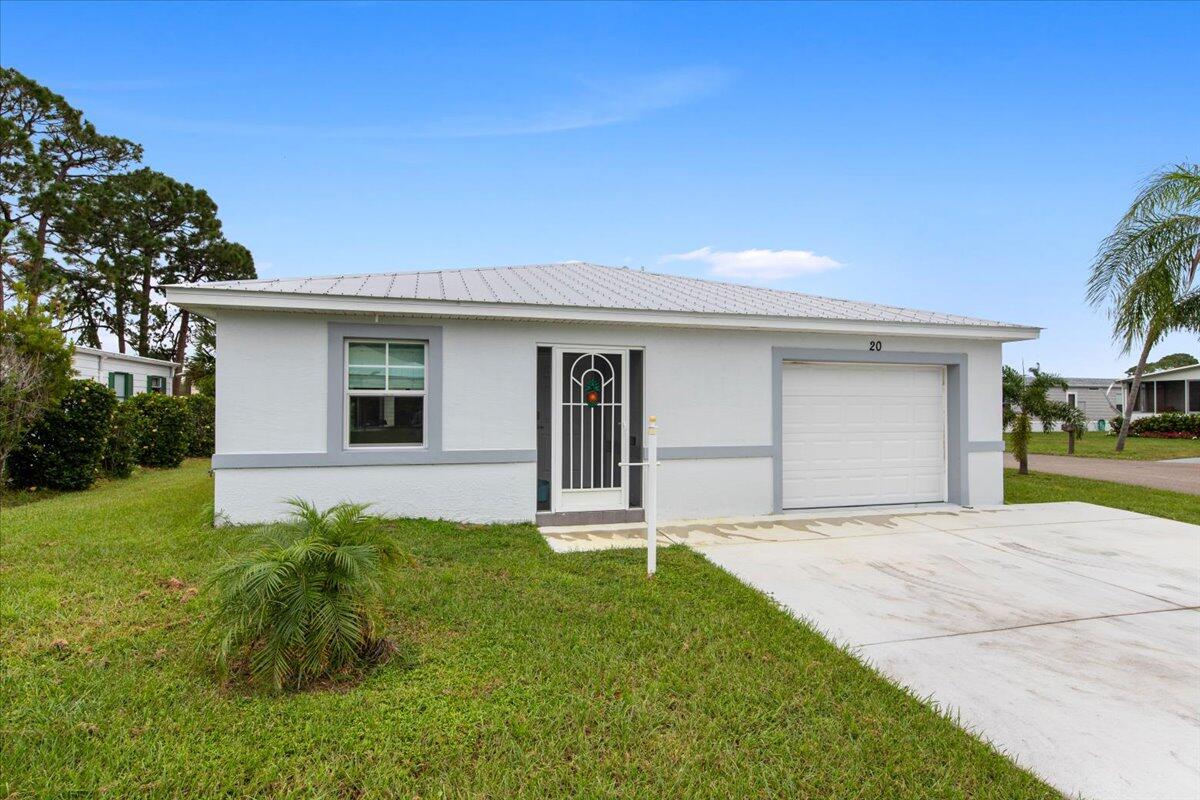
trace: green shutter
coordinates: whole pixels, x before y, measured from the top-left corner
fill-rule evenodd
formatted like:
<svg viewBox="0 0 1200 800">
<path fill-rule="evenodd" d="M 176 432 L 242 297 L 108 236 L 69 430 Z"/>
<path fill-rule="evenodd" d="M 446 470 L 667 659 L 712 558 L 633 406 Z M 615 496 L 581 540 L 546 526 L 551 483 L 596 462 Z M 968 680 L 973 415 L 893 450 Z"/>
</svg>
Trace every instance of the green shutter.
<svg viewBox="0 0 1200 800">
<path fill-rule="evenodd" d="M 124 376 L 125 397 L 128 398 L 133 396 L 133 377 L 131 373 L 125 373 Z"/>
<path fill-rule="evenodd" d="M 108 387 L 115 391 L 116 387 L 115 382 L 116 373 L 110 371 L 107 376 L 108 382 Z"/>
</svg>

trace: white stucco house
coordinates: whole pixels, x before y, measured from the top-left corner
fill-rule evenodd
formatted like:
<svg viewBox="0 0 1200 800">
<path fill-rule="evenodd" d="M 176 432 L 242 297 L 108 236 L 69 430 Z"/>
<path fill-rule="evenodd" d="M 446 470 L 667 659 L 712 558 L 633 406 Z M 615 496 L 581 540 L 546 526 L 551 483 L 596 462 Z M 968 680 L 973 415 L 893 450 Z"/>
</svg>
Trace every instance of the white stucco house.
<svg viewBox="0 0 1200 800">
<path fill-rule="evenodd" d="M 148 392 L 171 394 L 173 378 L 180 365 L 175 362 L 120 353 L 76 345 L 72 359 L 73 370 L 80 377 L 97 381 L 113 389 L 121 400 L 133 395 Z"/>
<path fill-rule="evenodd" d="M 371 502 L 376 513 L 481 521 L 595 522 L 641 520 L 641 456 L 648 415 L 659 419 L 659 519 L 757 515 L 797 508 L 913 503 L 1001 504 L 1002 500 L 1001 345 L 1038 337 L 1037 327 L 573 262 L 534 266 L 166 286 L 167 300 L 216 321 L 218 386 L 215 470 L 215 509 L 235 523 L 280 517 L 283 498 L 299 496 L 323 505 L 345 500 Z"/>
<path fill-rule="evenodd" d="M 1116 395 L 1123 400 L 1123 407 L 1132 409 L 1131 418 L 1135 419 L 1160 413 L 1174 412 L 1187 413 L 1200 413 L 1200 364 L 1144 374 L 1135 403 L 1130 400 L 1133 378 L 1128 376 L 1117 383 L 1120 388 Z"/>
</svg>

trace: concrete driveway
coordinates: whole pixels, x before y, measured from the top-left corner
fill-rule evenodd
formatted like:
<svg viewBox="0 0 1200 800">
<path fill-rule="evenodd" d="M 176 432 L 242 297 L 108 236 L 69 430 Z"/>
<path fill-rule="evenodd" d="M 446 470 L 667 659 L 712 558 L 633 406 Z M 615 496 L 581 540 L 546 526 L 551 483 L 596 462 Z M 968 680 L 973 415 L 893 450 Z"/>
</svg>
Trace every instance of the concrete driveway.
<svg viewBox="0 0 1200 800">
<path fill-rule="evenodd" d="M 1082 503 L 1055 503 L 963 510 L 875 512 L 804 518 L 711 522 L 667 527 L 667 539 L 690 546 L 810 622 L 919 695 L 932 698 L 970 728 L 1068 794 L 1096 798 L 1200 798 L 1200 527 Z"/>
</svg>

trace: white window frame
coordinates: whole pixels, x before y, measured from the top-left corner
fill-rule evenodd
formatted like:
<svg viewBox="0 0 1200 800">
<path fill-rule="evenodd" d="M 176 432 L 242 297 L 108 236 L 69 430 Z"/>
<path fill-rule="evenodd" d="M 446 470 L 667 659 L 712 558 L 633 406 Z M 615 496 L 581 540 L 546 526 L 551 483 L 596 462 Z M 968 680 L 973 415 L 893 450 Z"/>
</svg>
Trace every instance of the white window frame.
<svg viewBox="0 0 1200 800">
<path fill-rule="evenodd" d="M 1078 395 L 1076 391 L 1068 391 L 1066 394 L 1066 401 L 1067 405 L 1073 408 L 1079 408 Z"/>
<path fill-rule="evenodd" d="M 428 447 L 428 426 L 429 350 L 428 342 L 423 340 L 355 338 L 347 337 L 343 342 L 343 365 L 342 386 L 345 410 L 343 416 L 343 448 L 352 450 L 369 449 L 420 449 Z M 351 408 L 350 398 L 355 396 L 376 397 L 407 396 L 423 397 L 421 442 L 404 444 L 399 443 L 353 444 L 349 441 Z M 353 389 L 349 387 L 350 364 L 349 349 L 352 344 L 420 345 L 422 349 L 423 388 L 419 390 Z M 383 366 L 386 386 L 388 365 L 386 354 Z"/>
<path fill-rule="evenodd" d="M 113 389 L 117 396 L 118 401 L 123 401 L 132 397 L 136 394 L 136 390 L 133 385 L 133 373 L 120 370 L 110 370 L 108 373 L 108 380 L 113 384 L 111 388 Z M 120 376 L 120 389 L 118 390 L 113 376 Z"/>
</svg>

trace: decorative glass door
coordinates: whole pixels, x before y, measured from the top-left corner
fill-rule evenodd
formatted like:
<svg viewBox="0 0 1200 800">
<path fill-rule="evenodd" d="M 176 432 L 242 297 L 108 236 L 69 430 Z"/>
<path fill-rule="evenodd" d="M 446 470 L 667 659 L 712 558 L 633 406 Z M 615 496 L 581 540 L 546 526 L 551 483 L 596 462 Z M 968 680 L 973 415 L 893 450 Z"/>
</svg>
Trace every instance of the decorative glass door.
<svg viewBox="0 0 1200 800">
<path fill-rule="evenodd" d="M 621 465 L 628 461 L 628 438 L 624 433 L 628 426 L 628 351 L 558 347 L 554 350 L 554 425 L 552 502 L 554 511 L 591 511 L 625 509 L 628 503 L 627 468 Z"/>
</svg>

